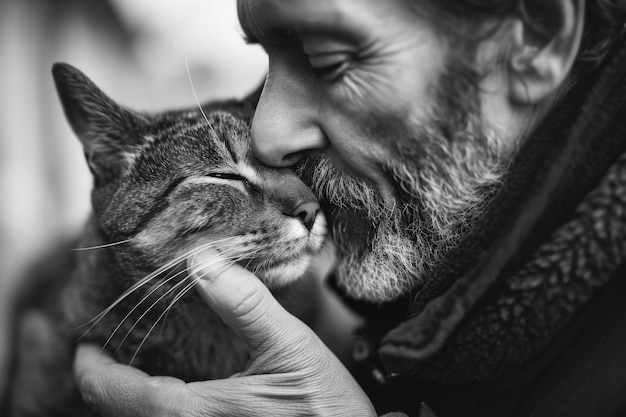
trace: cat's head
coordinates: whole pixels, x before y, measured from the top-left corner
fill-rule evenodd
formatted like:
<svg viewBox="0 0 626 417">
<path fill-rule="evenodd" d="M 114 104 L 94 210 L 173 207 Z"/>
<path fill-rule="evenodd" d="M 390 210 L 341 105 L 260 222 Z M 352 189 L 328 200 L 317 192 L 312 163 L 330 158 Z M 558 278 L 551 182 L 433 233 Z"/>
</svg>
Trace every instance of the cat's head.
<svg viewBox="0 0 626 417">
<path fill-rule="evenodd" d="M 193 256 L 203 245 L 215 247 L 229 258 L 253 270 L 270 286 L 278 286 L 294 280 L 303 274 L 311 258 L 322 247 L 326 227 L 324 218 L 311 191 L 289 169 L 271 169 L 258 162 L 250 149 L 249 122 L 253 107 L 245 102 L 230 101 L 211 104 L 200 109 L 149 114 L 135 112 L 121 106 L 107 96 L 81 72 L 66 64 L 55 64 L 53 73 L 59 95 L 68 121 L 83 145 L 87 160 L 94 177 L 92 200 L 95 218 L 108 242 L 128 241 L 112 248 L 121 259 L 130 257 L 157 268 L 175 260 Z"/>
</svg>

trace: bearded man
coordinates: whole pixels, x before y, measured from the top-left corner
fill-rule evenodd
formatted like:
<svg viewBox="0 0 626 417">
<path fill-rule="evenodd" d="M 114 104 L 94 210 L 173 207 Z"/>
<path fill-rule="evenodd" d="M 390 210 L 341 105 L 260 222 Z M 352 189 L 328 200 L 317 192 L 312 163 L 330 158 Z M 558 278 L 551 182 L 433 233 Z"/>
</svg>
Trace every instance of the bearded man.
<svg viewBox="0 0 626 417">
<path fill-rule="evenodd" d="M 410 415 L 466 416 L 610 416 L 626 414 L 626 336 L 624 318 L 626 238 L 626 3 L 621 0 L 496 0 L 492 1 L 374 0 L 238 0 L 240 21 L 249 41 L 261 44 L 269 55 L 269 71 L 252 125 L 254 152 L 261 161 L 273 167 L 294 167 L 320 198 L 338 248 L 338 262 L 333 284 L 344 300 L 364 317 L 366 325 L 359 329 L 351 360 L 344 366 L 310 329 L 282 310 L 253 275 L 236 266 L 202 281 L 200 290 L 214 310 L 249 340 L 253 355 L 245 373 L 226 380 L 186 384 L 176 380 L 151 377 L 119 365 L 83 346 L 78 353 L 75 371 L 85 398 L 107 415 L 373 415 L 400 410 Z"/>
</svg>

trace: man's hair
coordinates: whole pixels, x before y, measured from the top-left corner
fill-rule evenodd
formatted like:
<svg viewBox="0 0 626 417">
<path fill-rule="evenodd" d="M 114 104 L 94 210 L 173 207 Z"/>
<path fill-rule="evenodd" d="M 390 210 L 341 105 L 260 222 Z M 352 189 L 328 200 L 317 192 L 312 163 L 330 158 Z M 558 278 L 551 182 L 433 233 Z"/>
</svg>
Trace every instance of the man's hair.
<svg viewBox="0 0 626 417">
<path fill-rule="evenodd" d="M 599 65 L 615 43 L 625 33 L 626 19 L 626 0 L 587 0 L 585 14 L 585 26 L 576 68 L 579 74 L 589 71 Z M 524 9 L 524 0 L 434 0 L 435 8 L 451 17 L 458 23 L 459 20 L 469 21 L 467 20 L 479 21 L 483 18 L 498 16 L 504 17 Z M 464 25 L 454 25 L 458 28 Z"/>
</svg>

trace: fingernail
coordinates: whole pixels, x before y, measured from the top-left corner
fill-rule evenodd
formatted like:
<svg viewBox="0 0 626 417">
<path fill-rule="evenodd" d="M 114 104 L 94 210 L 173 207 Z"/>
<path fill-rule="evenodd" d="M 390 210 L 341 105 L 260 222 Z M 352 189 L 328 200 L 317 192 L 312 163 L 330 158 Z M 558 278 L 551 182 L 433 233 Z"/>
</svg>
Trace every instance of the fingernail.
<svg viewBox="0 0 626 417">
<path fill-rule="evenodd" d="M 421 406 L 420 407 L 419 417 L 436 417 L 435 413 L 432 410 L 426 403 L 422 402 Z"/>
<path fill-rule="evenodd" d="M 188 259 L 188 267 L 191 275 L 198 279 L 206 281 L 214 280 L 226 270 L 228 266 L 226 261 L 218 251 L 214 249 L 206 249 Z"/>
</svg>

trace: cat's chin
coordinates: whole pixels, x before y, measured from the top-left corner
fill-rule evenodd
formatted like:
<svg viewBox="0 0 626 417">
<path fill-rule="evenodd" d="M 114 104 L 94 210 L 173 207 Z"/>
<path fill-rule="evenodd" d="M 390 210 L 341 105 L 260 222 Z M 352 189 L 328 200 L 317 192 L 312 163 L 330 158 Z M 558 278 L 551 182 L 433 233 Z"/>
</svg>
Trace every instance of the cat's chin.
<svg viewBox="0 0 626 417">
<path fill-rule="evenodd" d="M 303 277 L 311 261 L 312 257 L 307 255 L 294 260 L 281 264 L 275 265 L 269 268 L 256 271 L 256 275 L 261 279 L 268 288 L 274 289 L 286 286 L 298 280 Z"/>
</svg>

